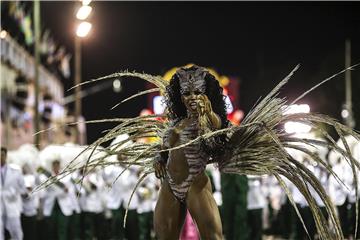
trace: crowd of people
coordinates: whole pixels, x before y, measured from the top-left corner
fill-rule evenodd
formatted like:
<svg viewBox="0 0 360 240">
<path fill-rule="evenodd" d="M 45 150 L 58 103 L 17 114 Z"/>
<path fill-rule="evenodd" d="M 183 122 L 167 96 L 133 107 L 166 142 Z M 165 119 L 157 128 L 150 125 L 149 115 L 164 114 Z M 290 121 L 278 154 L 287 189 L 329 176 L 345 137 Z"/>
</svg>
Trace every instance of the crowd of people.
<svg viewBox="0 0 360 240">
<path fill-rule="evenodd" d="M 153 222 L 153 212 L 156 204 L 160 181 L 154 174 L 145 179 L 132 194 L 142 171 L 141 167 L 129 167 L 114 164 L 97 168 L 83 167 L 74 173 L 60 178 L 47 187 L 47 179 L 57 177 L 71 159 L 63 160 L 64 157 L 73 158 L 75 154 L 65 154 L 75 148 L 82 148 L 74 144 L 68 143 L 63 145 L 49 147 L 39 152 L 33 145 L 25 145 L 14 151 L 8 151 L 5 147 L 1 148 L 1 229 L 0 239 L 140 239 L 154 239 Z M 265 236 L 276 236 L 282 239 L 309 239 L 305 230 L 284 190 L 274 176 L 244 176 L 221 174 L 215 166 L 209 164 L 207 170 L 213 184 L 213 193 L 221 213 L 225 239 L 261 239 Z M 325 161 L 330 161 L 334 171 L 340 179 L 329 177 L 321 166 L 315 164 L 305 155 L 295 151 L 289 152 L 292 156 L 306 164 L 328 192 L 337 210 L 345 237 L 351 239 L 355 232 L 355 214 L 356 198 L 351 169 L 344 158 L 327 149 L 310 149 Z M 301 215 L 311 239 L 316 239 L 316 230 L 309 207 L 297 188 L 283 179 Z M 198 239 L 196 227 L 188 214 L 181 239 Z M 360 143 L 351 137 L 347 139 L 355 158 L 360 159 Z M 313 190 L 318 206 L 323 209 L 322 200 L 317 198 Z M 128 210 L 125 225 L 124 220 L 126 209 Z M 125 157 L 120 155 L 113 158 Z M 132 199 L 129 204 L 130 195 Z"/>
</svg>

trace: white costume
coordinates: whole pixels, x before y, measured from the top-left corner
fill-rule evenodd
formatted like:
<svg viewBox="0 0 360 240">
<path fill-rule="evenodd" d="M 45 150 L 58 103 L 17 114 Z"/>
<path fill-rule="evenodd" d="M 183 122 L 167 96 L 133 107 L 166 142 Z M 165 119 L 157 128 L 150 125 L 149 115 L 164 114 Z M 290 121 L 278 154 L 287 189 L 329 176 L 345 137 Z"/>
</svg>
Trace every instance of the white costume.
<svg viewBox="0 0 360 240">
<path fill-rule="evenodd" d="M 247 209 L 250 210 L 258 209 L 262 209 L 264 208 L 266 204 L 266 200 L 265 193 L 263 190 L 263 188 L 260 177 L 248 175 L 248 187 L 249 187 L 247 195 Z"/>
<path fill-rule="evenodd" d="M 19 240 L 23 239 L 23 233 L 22 231 L 20 217 L 22 209 L 22 204 L 21 195 L 26 193 L 26 190 L 23 176 L 20 170 L 13 167 L 7 164 L 6 164 L 0 168 L 1 176 L 1 186 L 0 190 L 1 208 L 0 238 L 0 240 L 4 240 L 4 227 L 10 232 L 12 239 Z"/>
<path fill-rule="evenodd" d="M 215 190 L 213 194 L 213 196 L 218 206 L 221 206 L 222 204 L 221 184 L 221 177 L 220 172 L 218 168 L 215 168 L 214 164 L 209 164 L 206 166 L 206 170 L 211 172 L 213 182 Z"/>
<path fill-rule="evenodd" d="M 355 189 L 353 187 L 353 176 L 352 172 L 351 167 L 347 162 L 347 160 L 340 154 L 336 152 L 331 151 L 329 155 L 329 160 L 333 167 L 333 171 L 338 175 L 340 179 L 346 186 L 336 180 L 334 176 L 330 176 L 329 181 L 330 196 L 335 204 L 335 205 L 339 206 L 343 204 L 347 197 L 350 203 L 355 203 L 356 199 L 355 193 Z M 352 154 L 355 159 L 360 160 L 360 156 L 359 152 L 360 144 L 356 139 L 350 136 L 346 136 L 345 138 Z M 340 148 L 345 149 L 344 144 L 340 138 L 337 143 Z M 357 171 L 358 175 L 358 181 L 360 181 L 359 174 Z"/>
<path fill-rule="evenodd" d="M 71 196 L 71 194 L 75 194 L 73 184 L 71 183 L 70 176 L 67 176 L 63 178 L 59 181 L 66 187 L 67 191 L 63 189 L 55 184 L 53 184 L 46 188 L 44 193 L 43 204 L 43 212 L 44 216 L 48 217 L 51 216 L 55 202 L 56 200 L 58 203 L 62 213 L 66 216 L 68 216 L 72 215 L 74 208 L 73 204 L 73 200 Z M 43 181 L 47 178 L 43 175 L 41 175 Z"/>
<path fill-rule="evenodd" d="M 129 207 L 128 208 L 128 203 L 130 199 L 132 193 L 137 183 L 138 179 L 138 175 L 139 167 L 135 166 L 132 166 L 124 172 L 122 176 L 124 180 L 122 180 L 123 202 L 123 207 L 126 209 L 133 210 L 137 209 L 139 201 L 139 198 L 137 194 L 134 194 L 131 200 Z"/>
<path fill-rule="evenodd" d="M 36 192 L 30 194 L 29 197 L 23 199 L 23 210 L 22 212 L 24 216 L 28 217 L 32 217 L 37 215 L 39 206 L 39 202 L 41 193 L 40 191 L 36 191 Z M 25 174 L 24 177 L 25 184 L 26 188 L 35 189 L 35 188 L 38 183 L 36 177 L 36 175 L 32 174 Z"/>
<path fill-rule="evenodd" d="M 329 195 L 332 200 L 332 201 L 336 206 L 340 206 L 344 204 L 346 200 L 349 191 L 348 191 L 344 185 L 340 182 L 332 175 L 329 178 Z M 341 162 L 336 163 L 338 164 L 333 165 L 332 170 L 336 173 L 340 180 L 344 182 L 345 176 L 345 171 L 346 165 Z"/>
<path fill-rule="evenodd" d="M 119 166 L 110 166 L 105 168 L 103 174 L 103 178 L 106 184 L 110 189 L 107 190 L 106 199 L 106 207 L 112 210 L 119 209 L 120 206 L 127 208 L 128 201 L 136 184 L 138 180 L 137 173 L 137 167 L 131 167 L 131 169 L 128 169 L 123 172 L 124 168 Z M 138 198 L 137 194 L 134 194 L 130 203 L 129 210 L 136 209 L 138 205 Z"/>
<path fill-rule="evenodd" d="M 138 206 L 137 211 L 140 214 L 154 211 L 157 199 L 158 191 L 159 184 L 157 179 L 154 174 L 152 174 L 147 177 L 138 188 L 137 193 L 139 197 L 139 202 Z"/>
<path fill-rule="evenodd" d="M 109 166 L 104 169 L 103 174 L 103 178 L 107 186 L 107 188 L 105 192 L 106 194 L 106 206 L 107 208 L 112 210 L 119 209 L 123 202 L 124 198 L 122 188 L 122 180 L 123 180 L 127 181 L 120 176 L 118 180 L 117 178 L 121 173 L 123 170 L 123 168 L 119 166 Z"/>
<path fill-rule="evenodd" d="M 81 210 L 85 212 L 100 213 L 104 211 L 104 205 L 102 200 L 102 196 L 104 187 L 104 182 L 101 176 L 96 172 L 93 172 L 88 174 L 84 177 L 82 185 L 81 192 L 80 202 Z"/>
</svg>

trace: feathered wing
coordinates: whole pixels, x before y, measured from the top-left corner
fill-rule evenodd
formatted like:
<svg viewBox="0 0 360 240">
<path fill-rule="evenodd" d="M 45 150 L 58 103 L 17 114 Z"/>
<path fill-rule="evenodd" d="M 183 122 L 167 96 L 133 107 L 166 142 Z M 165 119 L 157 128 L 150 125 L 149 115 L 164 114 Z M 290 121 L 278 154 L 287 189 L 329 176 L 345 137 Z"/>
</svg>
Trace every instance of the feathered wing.
<svg viewBox="0 0 360 240">
<path fill-rule="evenodd" d="M 281 89 L 300 66 L 296 66 L 291 73 L 287 76 L 264 98 L 253 108 L 243 121 L 241 126 L 235 126 L 208 133 L 182 145 L 175 147 L 180 148 L 190 143 L 225 133 L 228 137 L 227 147 L 224 154 L 217 161 L 220 170 L 225 173 L 257 175 L 271 174 L 275 176 L 287 194 L 297 213 L 298 217 L 302 220 L 284 179 L 285 178 L 292 182 L 299 190 L 308 202 L 314 218 L 319 235 L 323 239 L 344 239 L 332 202 L 319 181 L 307 167 L 289 155 L 286 149 L 293 149 L 303 152 L 323 167 L 340 181 L 332 170 L 330 164 L 324 161 L 311 151 L 309 147 L 324 146 L 337 151 L 345 156 L 352 168 L 354 176 L 360 165 L 352 156 L 344 136 L 351 135 L 360 140 L 360 135 L 351 129 L 324 115 L 311 113 L 304 113 L 283 115 L 287 104 L 286 99 L 277 97 Z M 137 143 L 127 148 L 122 148 L 120 152 L 129 156 L 122 162 L 129 165 L 136 164 L 145 167 L 144 175 L 139 179 L 139 183 L 149 174 L 154 171 L 152 163 L 155 156 L 160 151 L 161 137 L 168 127 L 167 123 L 156 121 L 157 115 L 129 119 L 113 129 L 99 141 L 106 141 L 120 134 L 126 133 L 130 135 L 131 140 L 147 136 L 154 137 L 159 137 L 157 141 L 150 143 Z M 321 132 L 326 141 L 298 138 L 285 133 L 283 129 L 283 124 L 288 121 L 293 121 L 305 123 L 312 126 L 312 128 Z M 127 75 L 140 77 L 156 85 L 158 89 L 165 93 L 167 82 L 150 75 L 141 75 L 134 73 L 121 73 L 121 76 Z M 331 224 L 329 225 L 317 204 L 309 189 L 310 187 L 314 189 L 324 203 Z M 335 141 L 321 126 L 328 125 L 333 127 L 343 142 L 345 149 L 339 148 Z M 117 154 L 116 148 L 110 146 L 107 150 L 109 154 Z M 338 75 L 344 70 L 324 80 L 323 83 Z M 296 101 L 312 90 L 312 89 L 299 97 Z"/>
<path fill-rule="evenodd" d="M 319 235 L 322 239 L 344 239 L 340 226 L 333 204 L 319 181 L 310 170 L 301 163 L 288 154 L 286 148 L 294 149 L 303 152 L 323 167 L 331 174 L 337 176 L 332 170 L 330 164 L 322 160 L 308 149 L 317 146 L 325 146 L 335 150 L 345 156 L 352 168 L 354 176 L 360 167 L 360 163 L 352 157 L 344 136 L 351 135 L 360 141 L 360 135 L 349 128 L 339 123 L 335 120 L 327 116 L 313 113 L 306 113 L 285 115 L 283 114 L 286 107 L 287 101 L 278 97 L 279 90 L 288 80 L 297 68 L 297 67 L 282 81 L 258 104 L 253 109 L 246 117 L 241 126 L 230 127 L 227 131 L 228 141 L 224 156 L 217 159 L 220 171 L 226 173 L 257 175 L 261 175 L 265 174 L 274 175 L 284 189 L 297 213 L 298 217 L 301 217 L 292 198 L 291 194 L 285 183 L 284 178 L 292 182 L 299 190 L 305 198 L 308 203 L 313 215 Z M 283 131 L 283 124 L 288 121 L 294 121 L 309 124 L 314 129 L 322 133 L 326 141 L 298 138 L 288 134 Z M 346 150 L 339 148 L 332 137 L 321 127 L 324 125 L 332 126 L 343 141 Z M 329 217 L 331 224 L 329 224 L 317 205 L 314 197 L 309 190 L 310 186 L 315 190 L 323 202 Z"/>
<path fill-rule="evenodd" d="M 143 168 L 142 174 L 139 179 L 128 202 L 129 206 L 132 197 L 140 183 L 150 174 L 154 172 L 153 163 L 155 155 L 159 153 L 163 134 L 168 127 L 166 115 L 161 115 L 156 114 L 129 118 L 106 119 L 94 121 L 88 121 L 88 123 L 109 122 L 118 122 L 118 125 L 106 132 L 103 136 L 87 147 L 74 159 L 68 164 L 57 179 L 62 178 L 86 166 L 88 172 L 90 172 L 95 168 L 101 168 L 110 165 L 120 165 L 125 166 L 124 171 L 133 165 L 137 165 Z M 155 85 L 156 87 L 152 89 L 140 92 L 124 100 L 112 108 L 115 108 L 120 104 L 139 96 L 153 92 L 158 91 L 165 93 L 166 87 L 169 83 L 160 77 L 142 73 L 132 72 L 125 71 L 113 74 L 83 83 L 81 85 L 98 81 L 121 77 L 133 77 L 142 79 Z M 119 141 L 115 141 L 106 148 L 100 146 L 118 137 L 124 135 L 130 136 Z M 45 187 L 54 182 L 54 178 L 50 178 L 45 182 L 37 189 Z M 156 140 L 149 142 L 140 141 L 144 138 L 151 138 Z M 85 154 L 87 159 L 80 164 L 78 159 L 83 157 Z M 126 210 L 124 225 L 125 223 L 127 214 Z M 113 156 L 122 156 L 117 158 Z M 115 181 L 120 177 L 121 173 Z"/>
<path fill-rule="evenodd" d="M 352 157 L 344 137 L 346 135 L 351 135 L 360 140 L 360 135 L 349 128 L 326 116 L 314 113 L 282 115 L 288 101 L 278 97 L 279 91 L 287 82 L 298 68 L 298 66 L 265 97 L 260 101 L 246 117 L 241 126 L 234 126 L 205 134 L 175 148 L 180 148 L 193 142 L 203 140 L 220 134 L 228 136 L 225 153 L 219 158 L 214 159 L 218 164 L 220 170 L 225 173 L 258 175 L 269 174 L 274 175 L 289 197 L 300 219 L 302 219 L 294 203 L 290 192 L 284 180 L 285 177 L 294 184 L 305 197 L 312 211 L 319 234 L 322 239 L 342 239 L 343 237 L 338 219 L 335 214 L 334 207 L 325 191 L 315 176 L 302 164 L 288 154 L 285 148 L 296 149 L 307 154 L 336 177 L 329 164 L 318 157 L 310 151 L 303 145 L 316 146 L 324 146 L 334 149 L 346 157 L 352 167 L 354 175 L 360 167 L 359 163 Z M 156 155 L 161 151 L 167 151 L 172 149 L 160 150 L 162 136 L 169 126 L 165 115 L 150 115 L 124 119 L 115 119 L 119 124 L 85 149 L 80 155 L 90 151 L 89 157 L 84 164 L 90 169 L 101 166 L 124 164 L 128 166 L 137 165 L 144 167 L 143 175 L 139 177 L 139 181 L 133 192 L 140 183 L 148 175 L 154 172 L 153 163 Z M 311 139 L 300 139 L 284 133 L 281 129 L 283 124 L 288 121 L 293 121 L 306 123 L 319 130 L 327 141 L 322 141 Z M 165 93 L 168 82 L 157 76 L 132 72 L 121 72 L 90 81 L 91 82 L 124 76 L 140 78 L 154 84 L 156 88 L 138 93 L 134 97 L 158 90 Z M 310 186 L 314 188 L 324 203 L 333 227 L 332 232 L 309 190 Z M 334 140 L 326 131 L 321 128 L 321 123 L 333 126 L 345 145 L 345 150 L 339 148 Z M 105 154 L 100 154 L 100 157 L 92 157 L 93 153 L 99 150 L 98 146 L 124 134 L 129 134 L 129 138 L 117 142 L 104 149 L 99 149 Z M 74 164 L 76 159 L 63 170 L 63 177 L 82 167 Z M 150 137 L 158 140 L 148 143 L 137 140 L 146 137 Z M 110 156 L 119 154 L 127 157 L 109 161 Z M 324 82 L 337 75 L 337 74 L 323 81 Z M 108 120 L 102 120 L 94 122 L 102 122 Z M 127 144 L 130 140 L 133 144 Z"/>
<path fill-rule="evenodd" d="M 136 165 L 143 167 L 144 176 L 146 176 L 154 171 L 152 159 L 159 152 L 161 141 L 160 137 L 167 128 L 166 116 L 154 114 L 154 115 L 141 116 L 133 118 L 128 118 L 106 119 L 85 122 L 88 123 L 117 122 L 117 126 L 109 130 L 100 138 L 90 145 L 84 148 L 78 156 L 69 162 L 62 172 L 56 179 L 62 178 L 86 166 L 89 172 L 94 168 L 120 164 L 127 166 Z M 164 92 L 168 83 L 160 77 L 142 73 L 124 71 L 116 73 L 80 84 L 81 85 L 113 78 L 124 77 L 134 77 L 139 78 L 154 84 L 156 88 L 138 93 L 131 97 L 122 101 L 121 103 L 141 95 L 156 91 Z M 116 138 L 116 137 L 125 134 L 129 135 L 130 137 L 104 148 L 100 146 Z M 50 178 L 36 189 L 37 190 L 47 186 L 55 181 L 54 178 Z M 137 140 L 142 138 L 152 138 L 157 140 L 150 143 L 141 142 Z M 113 156 L 120 154 L 127 157 L 119 160 L 114 160 Z M 79 159 L 84 157 L 86 155 L 86 160 L 79 163 Z M 130 146 L 128 142 L 133 142 Z"/>
</svg>

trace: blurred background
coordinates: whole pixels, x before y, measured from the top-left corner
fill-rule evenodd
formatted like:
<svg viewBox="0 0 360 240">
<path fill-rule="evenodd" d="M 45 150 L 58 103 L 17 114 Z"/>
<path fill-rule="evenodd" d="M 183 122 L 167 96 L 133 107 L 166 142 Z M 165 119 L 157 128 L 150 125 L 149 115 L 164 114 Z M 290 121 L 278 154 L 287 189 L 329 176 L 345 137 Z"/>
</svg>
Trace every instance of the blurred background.
<svg viewBox="0 0 360 240">
<path fill-rule="evenodd" d="M 281 92 L 281 96 L 293 100 L 314 85 L 354 64 L 360 63 L 360 2 L 202 2 L 126 2 L 81 0 L 83 1 L 1 1 L 1 126 L 1 145 L 9 149 L 9 162 L 22 168 L 29 193 L 37 185 L 44 174 L 46 179 L 59 173 L 57 163 L 62 168 L 81 151 L 115 125 L 111 123 L 85 124 L 85 120 L 109 119 L 120 117 L 135 117 L 143 114 L 160 113 L 164 110 L 159 93 L 141 96 L 112 109 L 113 106 L 132 95 L 153 87 L 144 81 L 130 77 L 104 80 L 73 87 L 81 83 L 116 72 L 128 70 L 158 75 L 169 80 L 178 67 L 194 64 L 206 67 L 216 76 L 224 90 L 228 107 L 228 118 L 238 125 L 260 97 L 264 96 L 299 63 L 300 68 Z M 39 203 L 55 193 L 50 191 L 33 197 L 38 204 L 31 205 L 36 214 L 27 216 L 24 209 L 22 223 L 25 238 L 31 239 L 34 221 L 41 229 L 48 229 L 48 233 L 36 233 L 39 239 L 149 239 L 155 237 L 151 225 L 152 212 L 160 184 L 155 178 L 148 182 L 138 194 L 138 205 L 132 207 L 134 224 L 127 225 L 126 232 L 116 232 L 121 223 L 128 198 L 124 197 L 115 208 L 108 206 L 110 201 L 126 188 L 133 187 L 141 170 L 132 170 L 125 176 L 134 176 L 119 182 L 120 186 L 111 192 L 103 190 L 113 186 L 121 170 L 114 168 L 97 170 L 85 180 L 86 192 L 82 192 L 78 180 L 83 177 L 80 170 L 69 185 L 65 182 L 56 188 L 74 201 L 70 216 L 56 205 L 48 217 Z M 263 238 L 296 239 L 307 239 L 283 191 L 271 175 L 263 178 L 238 176 L 234 177 L 221 176 L 217 169 L 209 167 L 208 171 L 214 182 L 214 195 L 221 211 L 226 239 L 258 239 Z M 345 124 L 360 130 L 360 66 L 352 71 L 341 74 L 314 91 L 291 108 L 292 112 L 317 112 L 327 114 Z M 344 214 L 341 223 L 346 237 L 353 240 L 355 204 L 354 196 L 341 192 L 338 196 L 348 196 L 339 201 L 334 198 L 339 214 Z M 196 228 L 188 216 L 182 239 L 198 239 Z M 331 155 L 331 151 L 318 149 L 316 153 L 335 167 L 342 157 Z M 288 132 L 308 134 L 311 129 L 291 122 L 284 128 Z M 52 226 L 60 234 L 53 236 L 48 219 L 54 215 L 63 217 L 61 221 L 70 225 Z M 300 197 L 297 202 L 303 216 L 309 216 L 309 210 Z M 349 177 L 349 170 L 340 169 L 339 175 Z M 354 148 L 360 153 L 360 143 L 352 141 Z M 314 226 L 311 217 L 305 220 L 307 226 Z M 138 237 L 130 234 L 145 229 Z M 301 161 L 307 161 L 305 156 L 295 156 Z M 235 213 L 236 206 L 240 206 L 243 212 Z M 326 177 L 324 186 L 332 182 Z M 225 202 L 237 198 L 238 203 Z M 27 217 L 37 217 L 29 223 Z M 30 166 L 31 171 L 24 170 L 24 166 Z M 314 228 L 311 236 L 317 237 Z M 83 197 L 84 204 L 76 195 Z M 96 205 L 101 199 L 101 206 Z M 120 185 L 128 181 L 128 185 Z"/>
<path fill-rule="evenodd" d="M 192 63 L 214 69 L 220 75 L 235 79 L 238 83 L 236 105 L 246 113 L 250 110 L 260 96 L 265 96 L 296 64 L 301 64 L 301 68 L 282 92 L 283 96 L 292 99 L 318 82 L 345 68 L 345 41 L 349 41 L 350 50 L 348 54 L 352 64 L 360 62 L 360 49 L 358 45 L 360 34 L 359 3 L 355 2 L 200 2 L 116 2 L 96 1 L 90 3 L 92 10 L 86 19 L 92 26 L 87 36 L 81 38 L 76 35 L 77 25 L 82 21 L 75 17 L 82 2 L 41 2 L 39 29 L 40 63 L 51 78 L 53 83 L 40 80 L 42 98 L 47 96 L 69 115 L 75 115 L 75 90 L 67 90 L 76 84 L 75 58 L 76 38 L 80 43 L 80 81 L 83 82 L 119 71 L 126 70 L 144 72 L 162 76 L 173 68 Z M 121 100 L 148 87 L 139 79 L 119 79 L 121 87 L 115 92 L 110 82 L 99 82 L 83 86 L 84 94 L 82 101 L 81 114 L 86 120 L 138 115 L 143 108 L 152 108 L 146 95 L 111 110 L 109 109 Z M 25 51 L 27 57 L 31 58 L 34 54 L 34 2 L 13 2 L 2 2 L 2 36 L 14 42 Z M 308 95 L 302 101 L 311 106 L 312 111 L 324 113 L 341 120 L 341 114 L 346 102 L 345 73 Z M 10 98 L 18 93 L 12 89 L 23 81 L 34 83 L 33 69 L 22 70 L 6 61 L 6 54 L 12 54 L 2 50 L 2 74 L 7 74 L 7 69 L 16 71 L 9 77 L 2 77 L 2 82 L 8 81 L 12 88 Z M 351 71 L 352 112 L 355 123 L 359 123 L 359 97 L 357 93 L 360 89 L 359 70 Z M 86 126 L 86 135 L 82 141 L 90 143 L 100 136 L 101 131 L 111 127 L 111 124 L 94 124 Z M 40 113 L 44 109 L 40 98 Z M 27 98 L 33 99 L 31 90 Z M 3 103 L 6 94 L 2 94 Z M 16 77 L 23 75 L 23 80 Z"/>
</svg>

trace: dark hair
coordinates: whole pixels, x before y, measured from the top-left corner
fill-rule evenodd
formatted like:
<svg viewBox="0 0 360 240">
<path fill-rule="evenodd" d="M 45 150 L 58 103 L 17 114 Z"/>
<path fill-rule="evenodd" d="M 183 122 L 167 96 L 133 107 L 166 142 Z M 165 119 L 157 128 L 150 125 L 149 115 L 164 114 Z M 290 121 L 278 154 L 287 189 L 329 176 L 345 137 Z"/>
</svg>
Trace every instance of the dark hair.
<svg viewBox="0 0 360 240">
<path fill-rule="evenodd" d="M 177 74 L 174 74 L 170 81 L 170 83 L 166 89 L 165 101 L 169 115 L 170 120 L 176 123 L 187 116 L 187 111 L 185 106 L 181 98 L 179 78 L 178 78 Z M 210 101 L 212 106 L 213 111 L 220 117 L 222 125 L 221 128 L 224 128 L 228 126 L 228 122 L 226 110 L 225 98 L 223 94 L 223 90 L 214 76 L 207 71 L 205 76 L 206 88 L 206 94 Z M 194 71 L 200 67 L 194 66 L 185 69 L 185 71 Z"/>
<path fill-rule="evenodd" d="M 7 153 L 7 148 L 2 146 L 1 147 L 1 152 L 5 152 L 6 155 Z"/>
<path fill-rule="evenodd" d="M 52 165 L 58 164 L 61 165 L 60 159 L 56 159 L 52 161 Z"/>
</svg>

